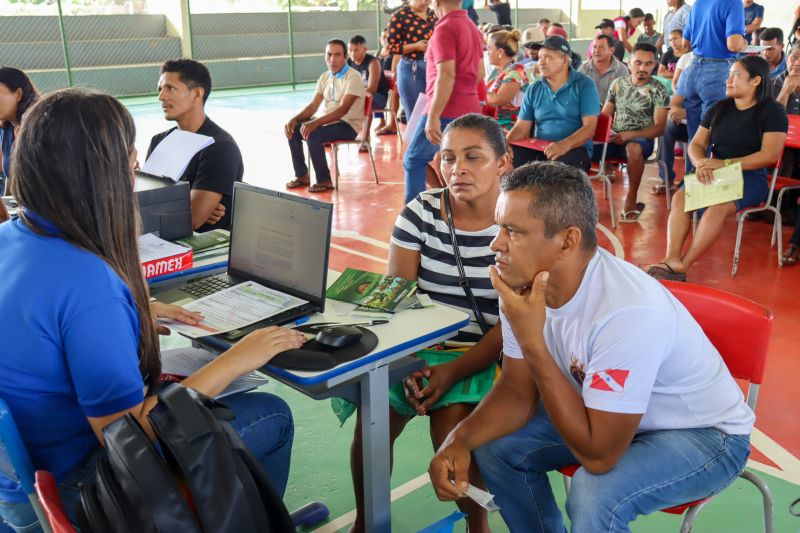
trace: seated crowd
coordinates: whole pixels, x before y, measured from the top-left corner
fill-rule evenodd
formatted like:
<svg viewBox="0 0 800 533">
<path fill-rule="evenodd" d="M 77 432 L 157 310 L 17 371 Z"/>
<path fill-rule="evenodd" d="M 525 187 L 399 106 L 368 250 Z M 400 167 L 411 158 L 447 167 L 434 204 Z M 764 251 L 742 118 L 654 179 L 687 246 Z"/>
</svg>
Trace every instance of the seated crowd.
<svg viewBox="0 0 800 533">
<path fill-rule="evenodd" d="M 426 366 L 390 389 L 389 426 L 392 446 L 412 417 L 428 415 L 435 454 L 428 473 L 439 499 L 456 501 L 472 532 L 490 531 L 486 511 L 464 495 L 468 482 L 491 492 L 510 531 L 565 531 L 546 472 L 579 464 L 565 507 L 574 532 L 623 531 L 639 516 L 717 493 L 739 475 L 748 459 L 754 416 L 720 356 L 692 316 L 657 279 L 686 280 L 688 270 L 722 233 L 724 220 L 767 199 L 769 170 L 781 156 L 791 114 L 800 114 L 800 43 L 783 52 L 783 33 L 774 27 L 760 31 L 761 56 L 740 55 L 761 20 L 722 0 L 691 6 L 672 0 L 660 33 L 652 16 L 635 7 L 626 16 L 600 21 L 585 63 L 573 50 L 566 29 L 548 20 L 526 31 L 498 26 L 478 28 L 460 0 L 409 0 L 390 19 L 379 54 L 369 54 L 363 36 L 328 41 L 324 51 L 327 70 L 320 75 L 310 102 L 284 125 L 295 174 L 285 187 L 321 194 L 334 188 L 324 146 L 334 140 L 356 140 L 368 113 L 388 111 L 377 134 L 400 129 L 386 73 L 391 71 L 405 117 L 420 116 L 403 156 L 406 204 L 391 233 L 387 273 L 412 280 L 435 302 L 468 312 L 471 323 L 458 333 L 459 350 L 445 344 L 417 353 Z M 1 396 L 10 406 L 34 463 L 56 475 L 66 510 L 73 513 L 81 484 L 93 475 L 103 452 L 102 428 L 129 413 L 152 435 L 148 419 L 161 371 L 157 317 L 195 324 L 204 318 L 179 307 L 151 302 L 137 254 L 138 210 L 131 184 L 137 161 L 134 120 L 119 100 L 98 92 L 72 88 L 41 96 L 21 70 L 0 66 L 0 186 L 22 206 L 18 216 L 0 225 L 0 269 L 10 281 L 0 290 Z M 715 169 L 740 162 L 744 181 L 743 198 L 703 209 L 693 236 L 682 183 L 674 193 L 663 260 L 645 271 L 606 252 L 597 244 L 598 207 L 588 173 L 601 156 L 626 161 L 628 190 L 618 221 L 636 224 L 645 206 L 638 196 L 645 167 L 659 142 L 663 193 L 679 174 L 694 172 L 702 183 L 712 182 Z M 192 227 L 199 232 L 230 227 L 233 184 L 244 177 L 243 158 L 234 138 L 205 115 L 212 82 L 208 69 L 197 61 L 181 59 L 164 62 L 156 85 L 164 115 L 176 127 L 152 137 L 147 156 L 175 129 L 211 136 L 216 142 L 194 156 L 180 179 L 191 184 Z M 233 425 L 281 493 L 286 489 L 294 427 L 287 403 L 270 393 L 248 392 L 224 400 L 236 415 Z M 182 383 L 211 396 L 283 351 L 301 346 L 306 338 L 292 329 L 273 327 L 253 332 Z M 0 519 L 15 532 L 42 530 L 18 484 L 0 474 Z M 357 423 L 350 454 L 356 504 L 353 532 L 366 529 L 361 432 Z M 613 132 L 605 151 L 593 142 L 600 114 L 610 117 Z M 800 255 L 799 215 L 783 263 L 796 264 Z M 337 397 L 332 404 L 341 421 L 360 413 L 358 406 Z M 787 175 L 800 176 L 800 158 L 787 152 L 783 160 Z M 675 173 L 675 146 L 686 142 L 685 172 Z M 428 189 L 425 170 L 433 164 L 445 186 Z M 504 2 L 492 0 L 493 10 L 505 18 Z M 8 218 L 0 202 L 0 222 Z"/>
</svg>

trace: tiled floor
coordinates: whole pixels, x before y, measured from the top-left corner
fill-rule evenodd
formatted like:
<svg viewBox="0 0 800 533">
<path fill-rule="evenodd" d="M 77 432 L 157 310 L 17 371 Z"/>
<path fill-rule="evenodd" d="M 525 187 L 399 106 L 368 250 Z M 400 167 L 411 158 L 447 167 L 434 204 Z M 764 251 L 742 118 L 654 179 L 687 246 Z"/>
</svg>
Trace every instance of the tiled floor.
<svg viewBox="0 0 800 533">
<path fill-rule="evenodd" d="M 800 321 L 800 267 L 777 269 L 776 251 L 769 248 L 770 226 L 761 222 L 748 222 L 744 229 L 743 254 L 736 279 L 730 277 L 736 225 L 730 220 L 718 242 L 691 272 L 690 280 L 745 295 L 773 309 L 775 320 L 766 377 L 760 396 L 751 468 L 765 475 L 776 497 L 775 508 L 777 532 L 800 531 L 800 520 L 788 515 L 788 504 L 800 494 L 800 428 L 798 424 L 800 359 L 798 325 Z M 331 267 L 340 270 L 348 266 L 379 271 L 385 271 L 390 231 L 402 204 L 403 182 L 401 146 L 394 135 L 372 140 L 381 184 L 373 184 L 368 158 L 354 147 L 342 149 L 340 190 L 316 196 L 335 203 Z M 266 388 L 285 397 L 293 409 L 297 426 L 291 477 L 286 499 L 291 508 L 313 500 L 322 500 L 330 507 L 333 521 L 318 531 L 337 531 L 346 527 L 353 502 L 347 457 L 353 422 L 340 429 L 327 403 L 317 402 L 273 383 Z M 282 125 L 312 97 L 310 88 L 291 91 L 281 89 L 214 92 L 207 106 L 208 115 L 235 137 L 244 155 L 246 182 L 279 190 L 293 175 Z M 392 510 L 394 531 L 407 532 L 416 530 L 452 512 L 454 506 L 437 502 L 424 476 L 432 451 L 425 420 L 414 420 L 398 442 L 393 487 L 396 500 Z M 635 264 L 646 264 L 659 260 L 663 253 L 667 213 L 664 196 L 652 196 L 647 190 L 646 179 L 639 196 L 647 205 L 639 224 L 622 224 L 612 231 L 607 205 L 596 186 L 600 208 L 600 244 Z M 696 531 L 758 531 L 761 514 L 756 490 L 739 481 L 704 511 L 697 523 Z M 135 117 L 139 133 L 137 144 L 142 160 L 151 136 L 171 126 L 164 122 L 154 97 L 125 100 Z M 658 514 L 638 520 L 632 527 L 637 532 L 676 531 L 680 520 L 670 515 Z M 621 205 L 627 186 L 619 174 L 613 188 L 616 207 Z M 497 531 L 507 530 L 498 517 L 492 518 Z M 654 176 L 655 168 L 649 165 L 645 177 Z M 556 479 L 555 490 L 563 493 L 560 481 Z"/>
</svg>

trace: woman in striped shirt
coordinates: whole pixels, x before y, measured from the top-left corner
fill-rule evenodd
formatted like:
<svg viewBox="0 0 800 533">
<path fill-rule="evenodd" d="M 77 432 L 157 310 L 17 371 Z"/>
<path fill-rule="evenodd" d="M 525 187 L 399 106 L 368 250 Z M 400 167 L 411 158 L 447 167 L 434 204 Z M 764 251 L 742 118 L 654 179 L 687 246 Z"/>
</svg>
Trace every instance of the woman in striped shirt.
<svg viewBox="0 0 800 533">
<path fill-rule="evenodd" d="M 495 260 L 490 244 L 499 231 L 494 222 L 494 211 L 499 192 L 499 176 L 513 168 L 503 131 L 494 119 L 476 114 L 468 114 L 455 120 L 445 129 L 441 145 L 441 171 L 449 188 L 425 191 L 408 204 L 398 218 L 391 239 L 388 274 L 418 281 L 418 291 L 427 294 L 437 303 L 453 307 L 470 314 L 473 322 L 461 332 L 458 340 L 479 340 L 471 348 L 457 353 L 424 351 L 417 354 L 427 362 L 425 370 L 409 378 L 393 388 L 390 398 L 390 432 L 392 444 L 414 414 L 430 416 L 430 428 L 434 449 L 438 448 L 450 431 L 471 412 L 491 385 L 502 348 L 502 337 L 498 321 L 498 297 L 490 282 L 488 268 Z M 457 243 L 467 277 L 489 331 L 482 335 L 463 288 L 458 283 L 459 276 L 442 196 L 448 191 Z M 363 497 L 360 425 L 356 424 L 355 438 L 351 451 L 351 464 L 356 495 L 357 518 L 352 531 L 363 531 Z M 468 498 L 457 502 L 462 512 L 466 513 L 470 532 L 490 532 L 485 510 Z M 481 480 L 474 461 L 470 470 L 470 480 Z M 467 390 L 476 391 L 469 397 L 463 393 Z"/>
</svg>

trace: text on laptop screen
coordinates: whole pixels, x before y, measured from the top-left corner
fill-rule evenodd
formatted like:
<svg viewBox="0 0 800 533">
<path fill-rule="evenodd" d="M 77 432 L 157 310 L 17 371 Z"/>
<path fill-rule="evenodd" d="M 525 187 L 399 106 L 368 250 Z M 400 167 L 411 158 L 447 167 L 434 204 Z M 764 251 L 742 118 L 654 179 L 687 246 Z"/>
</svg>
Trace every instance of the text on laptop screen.
<svg viewBox="0 0 800 533">
<path fill-rule="evenodd" d="M 263 192 L 237 187 L 235 191 L 234 209 L 231 230 L 230 268 L 312 295 L 324 295 L 324 286 L 329 225 L 330 207 L 320 207 L 283 193 Z"/>
</svg>

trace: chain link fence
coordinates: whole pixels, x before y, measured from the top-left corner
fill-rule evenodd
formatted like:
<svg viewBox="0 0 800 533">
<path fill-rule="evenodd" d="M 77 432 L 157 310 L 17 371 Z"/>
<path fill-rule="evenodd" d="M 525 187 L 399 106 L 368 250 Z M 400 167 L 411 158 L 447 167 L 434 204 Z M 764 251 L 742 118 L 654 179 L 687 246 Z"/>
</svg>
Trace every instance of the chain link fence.
<svg viewBox="0 0 800 533">
<path fill-rule="evenodd" d="M 119 96 L 155 93 L 160 65 L 169 58 L 191 57 L 205 63 L 211 71 L 215 87 L 245 87 L 314 82 L 325 68 L 323 54 L 325 43 L 332 38 L 348 39 L 357 33 L 365 37 L 371 50 L 378 50 L 381 32 L 391 17 L 383 7 L 398 4 L 400 0 L 0 0 L 0 63 L 21 68 L 27 72 L 42 92 L 72 86 L 94 87 Z M 520 29 L 534 24 L 543 16 L 563 23 L 574 36 L 579 5 L 593 0 L 510 0 L 513 20 Z M 485 7 L 484 0 L 477 0 L 475 6 L 482 22 L 495 22 L 495 15 Z M 640 4 L 661 2 L 648 0 Z"/>
</svg>

